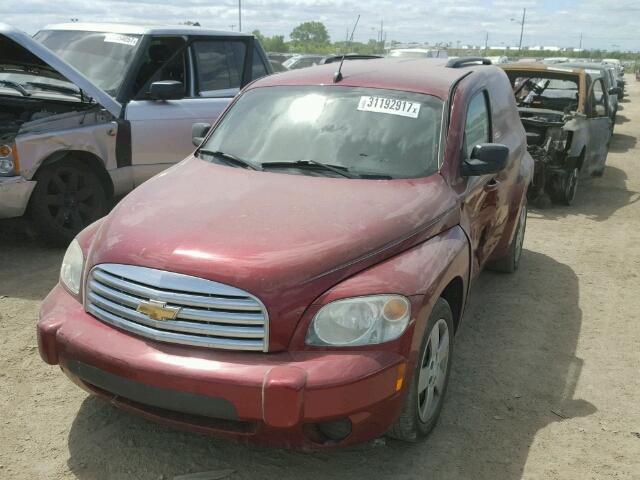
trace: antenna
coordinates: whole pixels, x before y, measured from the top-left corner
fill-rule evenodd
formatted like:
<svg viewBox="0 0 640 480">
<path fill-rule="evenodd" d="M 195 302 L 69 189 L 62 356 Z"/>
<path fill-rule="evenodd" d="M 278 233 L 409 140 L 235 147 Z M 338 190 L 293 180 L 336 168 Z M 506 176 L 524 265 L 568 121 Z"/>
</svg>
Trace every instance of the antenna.
<svg viewBox="0 0 640 480">
<path fill-rule="evenodd" d="M 346 55 L 347 54 L 343 54 L 339 67 L 335 74 L 334 73 L 333 82 L 336 83 L 342 80 L 343 78 L 341 71 Z M 353 40 L 354 34 L 358 24 L 360 18 L 360 14 L 359 14 L 356 21 L 347 45 L 347 50 L 349 54 L 351 45 Z"/>
</svg>

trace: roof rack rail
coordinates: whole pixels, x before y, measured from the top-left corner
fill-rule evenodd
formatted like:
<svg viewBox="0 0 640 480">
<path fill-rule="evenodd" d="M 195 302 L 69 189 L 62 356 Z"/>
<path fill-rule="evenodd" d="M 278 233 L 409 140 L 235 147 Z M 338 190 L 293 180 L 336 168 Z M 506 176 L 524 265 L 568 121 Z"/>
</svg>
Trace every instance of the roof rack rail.
<svg viewBox="0 0 640 480">
<path fill-rule="evenodd" d="M 471 64 L 475 64 L 479 63 L 482 65 L 491 65 L 492 63 L 490 59 L 483 57 L 462 57 L 458 58 L 451 59 L 447 62 L 446 67 L 451 68 L 460 68 Z"/>
</svg>

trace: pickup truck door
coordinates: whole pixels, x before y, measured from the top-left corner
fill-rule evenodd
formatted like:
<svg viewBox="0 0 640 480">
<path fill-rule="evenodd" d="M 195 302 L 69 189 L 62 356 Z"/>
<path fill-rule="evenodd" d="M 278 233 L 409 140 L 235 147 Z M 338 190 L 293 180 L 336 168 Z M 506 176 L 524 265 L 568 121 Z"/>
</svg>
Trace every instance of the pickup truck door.
<svg viewBox="0 0 640 480">
<path fill-rule="evenodd" d="M 587 150 L 583 167 L 583 171 L 589 174 L 603 167 L 608 151 L 608 147 L 611 135 L 611 129 L 612 123 L 610 118 L 608 94 L 605 89 L 601 78 L 597 78 L 593 82 L 590 87 L 588 98 L 587 114 L 588 116 L 587 120 L 589 133 L 587 144 Z"/>
<path fill-rule="evenodd" d="M 179 37 L 152 37 L 147 48 L 147 59 L 141 64 L 136 87 L 138 91 L 133 100 L 127 105 L 125 117 L 131 124 L 132 163 L 134 182 L 136 186 L 167 167 L 183 159 L 193 151 L 191 129 L 193 124 L 199 122 L 213 123 L 243 86 L 252 79 L 253 39 L 248 37 L 213 37 L 197 36 L 190 39 Z M 150 99 L 148 94 L 149 84 L 159 80 L 175 80 L 184 83 L 185 97 L 178 100 L 160 101 Z M 161 63 L 161 68 L 154 67 L 154 63 Z M 154 71 L 150 76 L 145 70 Z"/>
</svg>

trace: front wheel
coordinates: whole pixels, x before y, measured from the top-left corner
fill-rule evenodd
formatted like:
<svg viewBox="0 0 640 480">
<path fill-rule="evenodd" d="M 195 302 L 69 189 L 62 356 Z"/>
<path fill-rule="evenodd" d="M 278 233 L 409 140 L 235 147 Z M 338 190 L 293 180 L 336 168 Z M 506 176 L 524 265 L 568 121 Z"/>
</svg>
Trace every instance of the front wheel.
<svg viewBox="0 0 640 480">
<path fill-rule="evenodd" d="M 387 434 L 392 437 L 403 441 L 414 442 L 423 440 L 434 428 L 441 412 L 449 379 L 453 349 L 453 317 L 451 309 L 446 300 L 439 297 L 428 320 L 426 333 L 423 339 L 417 365 L 406 397 L 404 406 L 399 418 Z"/>
<path fill-rule="evenodd" d="M 578 167 L 574 167 L 567 170 L 557 189 L 553 193 L 553 199 L 556 203 L 560 203 L 568 206 L 572 204 L 575 199 L 577 192 L 580 172 Z"/>
<path fill-rule="evenodd" d="M 89 168 L 81 162 L 74 160 L 65 160 L 43 167 L 36 175 L 37 183 L 30 202 L 30 213 L 40 234 L 47 243 L 59 246 L 65 246 L 84 228 L 103 216 L 108 211 L 108 199 L 104 188 L 97 175 Z"/>
<path fill-rule="evenodd" d="M 487 268 L 491 270 L 500 272 L 513 273 L 518 269 L 520 260 L 522 255 L 524 238 L 526 230 L 526 223 L 528 210 L 526 200 L 520 210 L 517 226 L 506 256 L 497 260 L 493 261 L 487 265 Z"/>
</svg>

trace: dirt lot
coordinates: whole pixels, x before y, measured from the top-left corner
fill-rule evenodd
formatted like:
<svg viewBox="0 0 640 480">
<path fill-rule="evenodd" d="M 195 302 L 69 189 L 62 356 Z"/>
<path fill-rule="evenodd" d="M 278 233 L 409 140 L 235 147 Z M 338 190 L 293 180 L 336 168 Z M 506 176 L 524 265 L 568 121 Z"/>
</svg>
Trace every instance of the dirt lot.
<svg viewBox="0 0 640 480">
<path fill-rule="evenodd" d="M 640 202 L 640 84 L 628 77 L 630 96 L 622 104 L 604 178 L 583 182 L 575 206 L 531 212 L 521 270 L 513 276 L 484 273 L 475 288 L 456 347 L 451 384 L 441 422 L 427 443 L 412 446 L 384 439 L 349 450 L 311 454 L 247 446 L 175 431 L 123 413 L 77 389 L 55 368 L 44 365 L 38 356 L 34 332 L 39 303 L 56 281 L 63 252 L 46 248 L 0 223 L 0 307 L 0 479 L 172 479 L 174 475 L 211 470 L 232 470 L 227 479 L 365 478 L 424 479 L 640 479 Z"/>
</svg>

